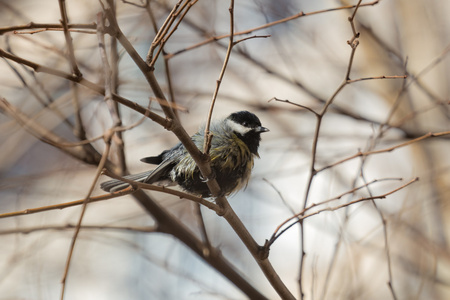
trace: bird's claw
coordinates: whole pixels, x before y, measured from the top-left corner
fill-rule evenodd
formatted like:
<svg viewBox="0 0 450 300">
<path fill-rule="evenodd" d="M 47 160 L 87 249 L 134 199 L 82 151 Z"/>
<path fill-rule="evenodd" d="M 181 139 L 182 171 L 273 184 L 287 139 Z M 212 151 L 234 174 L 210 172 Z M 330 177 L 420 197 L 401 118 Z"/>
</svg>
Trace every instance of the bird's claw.
<svg viewBox="0 0 450 300">
<path fill-rule="evenodd" d="M 215 172 L 213 171 L 210 172 L 212 173 L 208 176 L 210 177 L 204 178 L 202 174 L 200 174 L 200 180 L 205 183 L 207 183 L 207 182 L 212 180 L 216 178 Z"/>
</svg>

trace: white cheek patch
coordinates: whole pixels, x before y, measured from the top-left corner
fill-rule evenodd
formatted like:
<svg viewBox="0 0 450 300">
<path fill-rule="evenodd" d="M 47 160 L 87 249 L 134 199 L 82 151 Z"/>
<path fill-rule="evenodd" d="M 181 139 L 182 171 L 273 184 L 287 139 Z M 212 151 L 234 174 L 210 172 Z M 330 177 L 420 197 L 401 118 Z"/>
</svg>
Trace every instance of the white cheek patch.
<svg viewBox="0 0 450 300">
<path fill-rule="evenodd" d="M 238 134 L 244 135 L 251 130 L 253 129 L 246 127 L 231 120 L 227 119 L 226 121 L 228 126 L 235 132 L 240 133 Z"/>
</svg>

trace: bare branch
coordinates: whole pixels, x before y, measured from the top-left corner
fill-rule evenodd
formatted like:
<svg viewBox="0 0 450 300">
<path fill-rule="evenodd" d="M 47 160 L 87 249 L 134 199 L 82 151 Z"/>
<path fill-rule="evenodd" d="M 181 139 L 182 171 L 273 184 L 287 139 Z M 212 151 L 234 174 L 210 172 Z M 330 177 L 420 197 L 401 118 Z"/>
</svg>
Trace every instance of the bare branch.
<svg viewBox="0 0 450 300">
<path fill-rule="evenodd" d="M 377 150 L 373 150 L 364 152 L 359 152 L 349 157 L 343 159 L 332 164 L 326 166 L 316 171 L 317 173 L 348 161 L 358 157 L 366 157 L 375 154 L 390 152 L 395 150 L 421 141 L 427 139 L 437 137 L 441 137 L 445 136 L 450 135 L 450 131 L 446 131 L 444 132 L 432 133 L 428 133 L 420 137 L 406 141 L 406 142 L 386 148 Z"/>
<path fill-rule="evenodd" d="M 230 19 L 230 36 L 227 51 L 225 57 L 219 77 L 216 83 L 216 87 L 213 94 L 208 113 L 208 115 L 204 131 L 204 139 L 203 152 L 205 155 L 209 155 L 210 146 L 211 146 L 212 135 L 210 131 L 210 125 L 214 107 L 220 87 L 222 81 L 225 73 L 234 43 L 234 0 L 231 0 L 229 9 Z"/>
<path fill-rule="evenodd" d="M 275 26 L 284 23 L 303 17 L 330 12 L 341 10 L 345 10 L 355 8 L 357 5 L 350 5 L 348 6 L 344 6 L 336 8 L 326 9 L 307 13 L 301 12 L 292 16 L 287 17 L 279 20 L 267 23 L 260 26 L 256 27 L 246 30 L 234 33 L 234 36 L 238 36 L 252 33 L 253 32 L 261 30 Z M 214 36 L 209 38 L 204 41 L 187 48 L 179 50 L 173 53 L 166 54 L 166 58 L 171 58 L 187 51 L 195 49 L 202 46 L 222 39 L 229 38 L 231 34 L 224 34 L 226 35 Z M 376 0 L 369 3 L 362 4 L 359 6 L 372 6 L 378 4 L 380 0 Z"/>
<path fill-rule="evenodd" d="M 20 32 L 24 30 L 35 29 L 41 29 L 37 31 L 27 32 L 23 33 L 33 33 L 40 32 L 48 30 L 57 30 L 59 31 L 64 30 L 63 26 L 60 22 L 59 24 L 55 23 L 37 23 L 31 22 L 24 25 L 20 25 L 4 27 L 0 27 L 0 36 L 8 32 L 12 32 L 15 34 L 22 33 Z M 84 24 L 78 24 L 72 23 L 74 24 L 67 24 L 68 31 L 71 31 L 77 29 L 89 29 L 96 30 L 96 23 Z M 84 33 L 90 33 L 95 34 L 95 31 L 81 31 Z"/>
<path fill-rule="evenodd" d="M 100 161 L 97 167 L 97 170 L 93 181 L 86 196 L 83 200 L 82 209 L 72 238 L 71 243 L 67 257 L 65 267 L 64 273 L 61 282 L 62 286 L 60 299 L 63 300 L 65 293 L 66 282 L 70 267 L 74 249 L 81 227 L 82 222 L 87 208 L 87 204 L 90 202 L 90 198 L 95 187 L 98 179 L 102 173 L 102 171 L 106 164 L 110 149 L 110 144 L 111 136 L 108 136 L 105 142 L 106 146 L 104 152 Z"/>
<path fill-rule="evenodd" d="M 303 220 L 327 211 L 333 211 L 353 205 L 362 202 L 372 200 L 380 199 L 384 199 L 388 196 L 400 190 L 405 188 L 413 183 L 418 181 L 420 179 L 417 177 L 397 188 L 389 192 L 377 196 L 363 197 L 337 206 L 331 207 L 327 207 L 308 214 L 304 214 L 306 208 L 299 213 L 287 220 L 297 219 L 281 230 L 282 226 L 279 226 L 272 236 L 269 241 L 269 245 L 273 244 L 280 236 L 294 225 L 302 221 Z M 283 223 L 287 225 L 287 222 Z"/>
<path fill-rule="evenodd" d="M 68 21 L 67 11 L 66 9 L 65 0 L 58 0 L 60 9 L 60 13 L 62 18 L 61 22 L 62 24 L 68 52 L 69 58 L 71 65 L 73 74 L 78 77 L 81 77 L 82 75 L 77 65 L 73 46 L 72 39 L 69 32 Z"/>
</svg>

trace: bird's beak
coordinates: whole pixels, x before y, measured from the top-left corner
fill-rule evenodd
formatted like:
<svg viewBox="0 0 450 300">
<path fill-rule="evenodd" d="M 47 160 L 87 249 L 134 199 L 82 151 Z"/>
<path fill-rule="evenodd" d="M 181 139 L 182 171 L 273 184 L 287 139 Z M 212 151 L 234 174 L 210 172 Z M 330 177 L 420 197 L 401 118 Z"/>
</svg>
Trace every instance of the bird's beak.
<svg viewBox="0 0 450 300">
<path fill-rule="evenodd" d="M 256 128 L 255 127 L 255 132 L 257 133 L 261 133 L 270 131 L 270 130 L 264 127 L 260 126 Z"/>
</svg>

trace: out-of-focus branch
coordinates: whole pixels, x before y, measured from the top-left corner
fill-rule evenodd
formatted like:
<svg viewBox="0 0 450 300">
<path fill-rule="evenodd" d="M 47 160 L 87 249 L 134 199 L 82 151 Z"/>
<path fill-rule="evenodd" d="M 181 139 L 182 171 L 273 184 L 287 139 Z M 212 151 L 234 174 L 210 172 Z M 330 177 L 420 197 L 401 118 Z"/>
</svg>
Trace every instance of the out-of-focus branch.
<svg viewBox="0 0 450 300">
<path fill-rule="evenodd" d="M 44 226 L 24 227 L 15 229 L 1 230 L 0 235 L 19 234 L 28 234 L 39 231 L 54 230 L 58 231 L 62 231 L 73 230 L 76 225 L 68 224 L 64 226 Z M 124 231 L 145 233 L 149 233 L 158 232 L 157 227 L 131 227 L 121 226 L 99 225 L 82 225 L 80 228 L 84 230 L 101 230 L 120 231 Z"/>
<path fill-rule="evenodd" d="M 2 49 L 0 49 L 0 56 L 11 60 L 29 67 L 33 69 L 37 72 L 41 72 L 49 74 L 77 83 L 86 87 L 102 95 L 105 95 L 105 91 L 104 88 L 84 78 L 80 78 L 62 71 L 44 66 L 25 59 L 14 55 L 5 51 Z M 112 99 L 146 116 L 162 126 L 167 129 L 171 126 L 171 121 L 164 118 L 153 112 L 152 112 L 136 103 L 129 100 L 116 94 L 112 94 Z"/>
<path fill-rule="evenodd" d="M 158 229 L 164 233 L 170 234 L 178 239 L 195 253 L 234 284 L 251 299 L 268 299 L 259 292 L 244 278 L 240 275 L 235 266 L 234 266 L 223 257 L 220 250 L 204 243 L 199 239 L 175 217 L 173 216 L 159 205 L 156 201 L 150 198 L 139 189 L 134 195 L 144 208 L 155 218 L 158 223 Z"/>
<path fill-rule="evenodd" d="M 86 199 L 81 199 L 83 200 L 78 200 L 46 206 L 43 206 L 35 208 L 28 208 L 24 210 L 17 211 L 5 213 L 0 214 L 0 219 L 18 216 L 28 215 L 47 211 L 56 210 L 61 210 L 67 208 L 82 205 Z M 131 194 L 136 191 L 131 187 L 129 187 L 113 194 L 105 194 L 103 195 L 90 197 L 89 203 L 103 201 L 122 197 L 121 199 L 127 199 L 122 196 Z"/>
<path fill-rule="evenodd" d="M 62 18 L 61 22 L 62 24 L 65 38 L 67 47 L 67 51 L 71 65 L 73 74 L 78 77 L 81 77 L 82 75 L 77 65 L 76 58 L 75 59 L 74 49 L 71 36 L 69 32 L 67 11 L 66 8 L 65 0 L 59 0 L 60 13 Z"/>
<path fill-rule="evenodd" d="M 297 14 L 275 21 L 264 24 L 263 25 L 246 30 L 234 33 L 234 36 L 249 34 L 254 32 L 275 26 L 281 24 L 303 17 L 330 12 L 341 10 L 351 9 L 356 7 L 356 5 L 350 5 L 334 8 L 320 10 L 307 13 L 301 12 Z M 187 51 L 195 49 L 202 46 L 222 39 L 229 38 L 231 34 L 223 34 L 225 35 L 215 36 L 211 37 L 199 43 L 189 47 L 179 50 L 175 52 L 166 54 L 167 58 L 171 58 Z M 369 3 L 365 3 L 360 5 L 360 7 L 367 6 L 372 6 L 378 4 L 380 0 L 376 0 Z"/>
<path fill-rule="evenodd" d="M 121 126 L 121 121 L 118 115 L 117 111 L 114 106 L 114 102 L 112 99 L 113 90 L 112 83 L 112 72 L 108 60 L 106 52 L 104 34 L 105 29 L 104 24 L 103 13 L 101 12 L 97 14 L 97 35 L 99 42 L 99 50 L 102 63 L 103 70 L 105 81 L 105 86 L 104 90 L 105 90 L 104 100 L 107 105 L 109 109 L 110 114 L 111 114 L 114 126 Z"/>
<path fill-rule="evenodd" d="M 411 144 L 419 142 L 426 139 L 438 137 L 442 137 L 450 135 L 450 131 L 444 131 L 446 132 L 429 133 L 417 138 L 409 140 L 405 142 L 387 148 L 376 150 L 372 150 L 364 152 L 359 152 L 353 155 L 321 168 L 316 171 L 317 173 L 322 171 L 333 167 L 358 157 L 366 157 L 371 155 L 383 153 L 390 152 L 403 147 L 411 145 Z"/>
<path fill-rule="evenodd" d="M 83 200 L 82 209 L 72 238 L 71 243 L 67 257 L 66 262 L 64 273 L 61 282 L 62 286 L 60 299 L 62 300 L 64 299 L 66 284 L 66 280 L 69 273 L 73 253 L 78 236 L 81 229 L 81 225 L 87 208 L 88 203 L 90 202 L 90 198 L 93 192 L 99 177 L 108 160 L 109 153 L 111 144 L 111 136 L 114 134 L 111 130 L 109 134 L 105 139 L 105 143 L 106 145 L 100 161 L 97 167 L 96 173 L 86 196 Z"/>
<path fill-rule="evenodd" d="M 409 86 L 413 83 L 417 85 L 419 89 L 425 93 L 435 104 L 442 105 L 443 109 L 440 111 L 445 114 L 448 119 L 450 115 L 450 109 L 446 106 L 446 102 L 448 102 L 436 95 L 435 91 L 424 82 L 421 77 L 434 67 L 440 63 L 450 52 L 450 45 L 447 45 L 440 55 L 433 60 L 419 72 L 416 74 L 411 70 L 407 68 L 406 71 L 406 75 L 411 79 L 405 86 L 405 88 Z M 396 49 L 392 47 L 387 43 L 377 34 L 369 27 L 363 23 L 359 20 L 358 26 L 368 35 L 393 58 L 393 62 L 397 65 L 401 65 L 405 59 L 400 52 Z M 408 133 L 408 137 L 414 137 L 414 134 Z"/>
<path fill-rule="evenodd" d="M 43 107 L 48 109 L 49 112 L 53 113 L 59 117 L 69 128 L 73 128 L 77 126 L 72 124 L 72 123 L 63 113 L 57 106 L 52 105 L 53 101 L 52 97 L 46 93 L 43 87 L 41 82 L 34 76 L 33 71 L 25 67 L 26 66 L 18 65 L 26 72 L 32 76 L 34 81 L 29 84 L 25 78 L 18 69 L 12 62 L 8 60 L 4 60 L 6 64 L 7 64 L 22 83 L 25 88 L 28 89 L 31 94 Z M 45 96 L 40 95 L 39 91 L 44 92 Z"/>
<path fill-rule="evenodd" d="M 97 165 L 101 159 L 101 155 L 89 144 L 82 145 L 71 147 L 64 147 L 63 144 L 69 143 L 67 140 L 53 133 L 28 116 L 26 115 L 17 108 L 11 104 L 4 98 L 0 98 L 0 109 L 13 118 L 28 132 L 43 142 L 51 145 L 77 159 L 86 163 Z M 111 162 L 107 161 L 105 166 L 113 168 Z"/>
<path fill-rule="evenodd" d="M 119 59 L 120 59 L 117 47 L 117 39 L 111 38 L 110 41 L 110 51 L 111 73 L 111 91 L 114 95 L 118 93 L 119 83 Z M 118 165 L 121 174 L 125 174 L 127 171 L 127 166 L 125 154 L 125 143 L 123 139 L 123 131 L 116 131 L 116 139 L 114 139 L 115 145 L 117 149 Z M 114 110 L 120 123 L 117 124 L 122 124 L 121 113 L 119 107 L 119 103 L 116 101 L 111 101 Z M 116 4 L 114 0 L 107 0 L 112 10 L 115 15 L 117 14 Z M 150 110 L 150 105 L 148 107 Z M 102 18 L 102 22 L 104 21 Z"/>
<path fill-rule="evenodd" d="M 63 25 L 56 23 L 37 23 L 31 22 L 24 25 L 20 25 L 4 27 L 0 27 L 0 35 L 10 32 L 16 33 L 20 33 L 19 31 L 27 30 L 31 29 L 54 30 L 64 30 Z M 96 30 L 96 23 L 84 24 L 78 24 L 72 23 L 74 24 L 66 24 L 69 31 L 72 29 L 89 29 Z M 89 33 L 95 34 L 95 30 Z"/>
<path fill-rule="evenodd" d="M 187 0 L 183 4 L 182 2 L 186 0 L 179 0 L 177 4 L 175 5 L 163 24 L 160 28 L 155 37 L 148 52 L 146 61 L 149 66 L 153 67 L 160 54 L 163 50 L 164 46 L 167 41 L 173 34 L 177 29 L 179 25 L 188 12 L 191 8 L 198 0 Z M 156 54 L 154 52 L 158 46 L 158 50 Z M 178 17 L 178 20 L 175 24 L 175 22 Z"/>
</svg>

